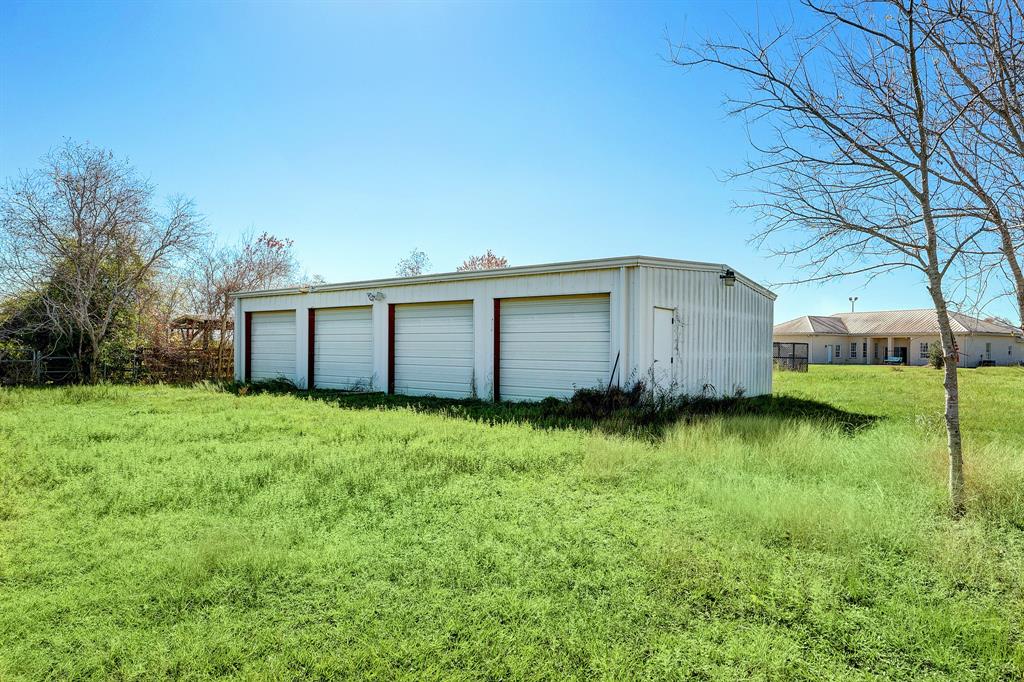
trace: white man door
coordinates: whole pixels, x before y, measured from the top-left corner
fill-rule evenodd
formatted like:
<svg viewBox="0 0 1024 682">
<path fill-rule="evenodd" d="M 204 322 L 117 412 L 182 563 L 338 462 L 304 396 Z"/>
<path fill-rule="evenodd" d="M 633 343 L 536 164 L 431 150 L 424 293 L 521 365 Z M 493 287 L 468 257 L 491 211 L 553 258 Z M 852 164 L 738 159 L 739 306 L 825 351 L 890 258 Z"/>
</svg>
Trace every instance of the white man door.
<svg viewBox="0 0 1024 682">
<path fill-rule="evenodd" d="M 653 346 L 652 378 L 656 386 L 663 389 L 670 388 L 674 375 L 674 357 L 675 353 L 674 332 L 675 313 L 673 309 L 655 307 L 654 311 L 652 340 Z"/>
</svg>

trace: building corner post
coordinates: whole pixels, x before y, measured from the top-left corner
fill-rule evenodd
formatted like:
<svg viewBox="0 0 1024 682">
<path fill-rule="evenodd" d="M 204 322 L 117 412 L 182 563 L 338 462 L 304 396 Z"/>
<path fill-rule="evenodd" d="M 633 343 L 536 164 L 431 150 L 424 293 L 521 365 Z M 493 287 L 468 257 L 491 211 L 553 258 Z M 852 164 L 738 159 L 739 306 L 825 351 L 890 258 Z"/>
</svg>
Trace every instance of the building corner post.
<svg viewBox="0 0 1024 682">
<path fill-rule="evenodd" d="M 628 376 L 630 369 L 630 305 L 629 270 L 628 266 L 621 266 L 619 272 L 617 297 L 618 301 L 618 334 L 619 340 L 617 376 L 609 378 L 622 388 L 626 384 L 622 376 Z M 610 362 L 614 362 L 614 358 L 610 358 Z"/>
</svg>

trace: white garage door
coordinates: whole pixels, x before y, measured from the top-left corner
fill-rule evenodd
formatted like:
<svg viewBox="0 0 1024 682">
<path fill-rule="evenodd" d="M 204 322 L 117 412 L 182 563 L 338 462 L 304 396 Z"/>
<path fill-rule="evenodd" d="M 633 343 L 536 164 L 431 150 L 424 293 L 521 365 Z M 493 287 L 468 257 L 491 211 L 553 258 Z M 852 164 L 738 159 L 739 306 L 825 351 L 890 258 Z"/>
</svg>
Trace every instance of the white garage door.
<svg viewBox="0 0 1024 682">
<path fill-rule="evenodd" d="M 451 303 L 399 305 L 395 307 L 394 352 L 394 393 L 410 395 L 433 395 L 445 397 L 464 398 L 472 394 L 474 356 L 473 347 L 474 340 L 472 302 Z"/>
<path fill-rule="evenodd" d="M 269 312 L 251 312 L 250 364 L 251 362 L 250 377 L 252 381 L 283 378 L 294 382 L 296 378 L 296 315 L 294 310 Z"/>
<path fill-rule="evenodd" d="M 535 400 L 550 396 L 567 397 L 577 388 L 606 386 L 609 379 L 610 319 L 609 297 L 605 295 L 516 299 L 504 299 L 500 302 L 499 395 L 502 400 Z"/>
<path fill-rule="evenodd" d="M 345 390 L 370 390 L 373 371 L 371 306 L 345 308 L 319 309 L 315 311 L 315 334 L 313 379 L 315 387 Z"/>
</svg>

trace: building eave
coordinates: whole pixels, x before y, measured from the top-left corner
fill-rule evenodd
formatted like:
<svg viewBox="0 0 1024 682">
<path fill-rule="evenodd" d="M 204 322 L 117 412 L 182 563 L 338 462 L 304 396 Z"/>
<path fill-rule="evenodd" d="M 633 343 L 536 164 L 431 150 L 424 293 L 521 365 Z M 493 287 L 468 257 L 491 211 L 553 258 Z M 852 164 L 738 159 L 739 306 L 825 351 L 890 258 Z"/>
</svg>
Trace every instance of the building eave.
<svg viewBox="0 0 1024 682">
<path fill-rule="evenodd" d="M 398 277 L 275 289 L 243 291 L 231 294 L 237 299 L 328 292 L 473 280 L 492 279 L 579 271 L 608 270 L 635 267 L 653 267 L 695 271 L 722 272 L 733 268 L 725 264 L 678 260 L 645 256 L 628 256 L 614 258 L 573 261 L 511 267 L 499 269 L 429 274 L 410 277 Z M 736 273 L 736 280 L 774 301 L 778 296 L 766 287 L 743 275 Z"/>
<path fill-rule="evenodd" d="M 840 336 L 862 338 L 868 337 L 873 338 L 884 338 L 891 337 L 895 338 L 916 337 L 936 337 L 940 335 L 937 331 L 926 330 L 924 331 L 904 330 L 896 332 L 848 332 L 844 333 L 832 332 L 773 331 L 773 336 Z M 1014 338 L 1024 342 L 1024 336 L 1015 332 L 977 331 L 968 330 L 954 332 L 954 337 L 965 336 L 991 336 L 1001 338 Z"/>
</svg>

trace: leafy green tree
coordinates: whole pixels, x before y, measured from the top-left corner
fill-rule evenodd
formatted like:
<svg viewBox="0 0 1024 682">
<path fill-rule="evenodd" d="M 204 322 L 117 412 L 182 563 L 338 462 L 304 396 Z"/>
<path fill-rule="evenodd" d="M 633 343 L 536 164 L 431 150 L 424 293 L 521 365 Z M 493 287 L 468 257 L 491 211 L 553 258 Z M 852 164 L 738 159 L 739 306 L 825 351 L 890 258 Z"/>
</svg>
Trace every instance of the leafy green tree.
<svg viewBox="0 0 1024 682">
<path fill-rule="evenodd" d="M 176 259 L 193 250 L 203 235 L 203 223 L 191 201 L 179 196 L 170 198 L 162 211 L 155 206 L 155 188 L 126 161 L 116 159 L 109 151 L 70 141 L 43 158 L 42 167 L 9 181 L 0 194 L 0 294 L 23 297 L 32 303 L 19 318 L 30 325 L 16 331 L 21 337 L 48 338 L 50 348 L 63 344 L 77 360 L 80 380 L 97 381 L 103 345 L 118 335 L 119 325 L 133 310 L 148 283 Z"/>
</svg>

